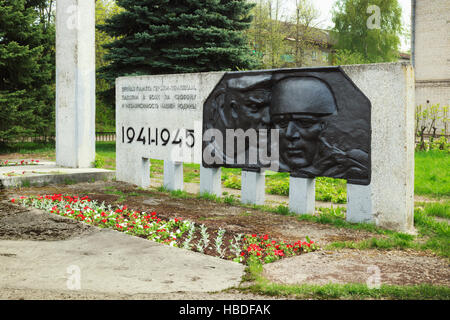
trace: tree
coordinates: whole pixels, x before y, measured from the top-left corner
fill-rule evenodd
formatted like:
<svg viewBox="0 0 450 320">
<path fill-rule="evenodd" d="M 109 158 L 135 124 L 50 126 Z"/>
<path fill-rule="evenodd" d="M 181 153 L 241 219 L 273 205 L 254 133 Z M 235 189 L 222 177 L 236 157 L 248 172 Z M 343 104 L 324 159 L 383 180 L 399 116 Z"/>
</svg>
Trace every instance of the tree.
<svg viewBox="0 0 450 320">
<path fill-rule="evenodd" d="M 104 46 L 108 51 L 104 58 L 111 63 L 100 69 L 100 76 L 112 84 L 118 76 L 129 75 L 203 72 L 212 71 L 240 70 L 252 68 L 255 62 L 248 47 L 247 40 L 241 32 L 249 27 L 251 20 L 249 13 L 253 5 L 244 0 L 117 0 L 117 4 L 125 10 L 107 20 L 105 24 L 97 27 L 112 37 L 117 38 L 113 42 Z M 109 90 L 109 98 L 114 96 L 113 90 Z"/>
<path fill-rule="evenodd" d="M 368 63 L 362 55 L 361 53 L 357 52 L 353 52 L 349 50 L 345 49 L 339 49 L 337 50 L 336 50 L 333 56 L 332 61 L 333 65 L 344 65 L 359 64 L 363 64 Z"/>
<path fill-rule="evenodd" d="M 293 67 L 302 67 L 305 63 L 305 57 L 310 50 L 319 47 L 318 39 L 325 37 L 322 31 L 317 28 L 319 13 L 315 8 L 311 0 L 295 0 L 295 10 L 289 15 L 282 14 L 282 9 L 286 2 L 281 0 L 256 0 L 256 5 L 253 11 L 254 18 L 251 27 L 248 31 L 248 37 L 255 53 L 261 60 L 261 68 L 268 68 Z"/>
<path fill-rule="evenodd" d="M 276 68 L 283 67 L 285 63 L 283 57 L 287 49 L 286 37 L 288 36 L 285 24 L 287 24 L 281 20 L 284 18 L 281 12 L 281 0 L 256 0 L 255 3 L 256 4 L 252 11 L 253 19 L 250 28 L 246 31 L 250 44 L 253 49 L 253 53 L 259 58 L 259 64 L 258 68 Z"/>
<path fill-rule="evenodd" d="M 317 29 L 319 13 L 310 0 L 296 0 L 296 4 L 295 13 L 292 18 L 291 29 L 290 34 L 293 35 L 293 39 L 295 42 L 294 58 L 296 67 L 302 67 L 304 63 L 306 50 L 318 47 L 316 40 L 318 37 L 319 29 Z"/>
<path fill-rule="evenodd" d="M 41 137 L 50 136 L 54 131 L 54 70 L 55 52 L 54 45 L 55 31 L 52 14 L 48 9 L 51 3 L 45 0 L 25 0 L 5 1 L 1 0 L 0 5 L 0 139 L 3 143 L 23 137 L 37 135 Z"/>
<path fill-rule="evenodd" d="M 400 42 L 400 36 L 402 33 L 401 14 L 402 12 L 397 0 L 338 0 L 333 10 L 333 21 L 335 25 L 332 33 L 334 38 L 337 43 L 335 48 L 348 50 L 351 52 L 360 54 L 366 63 L 385 62 L 397 61 Z"/>
<path fill-rule="evenodd" d="M 96 90 L 97 94 L 96 105 L 96 127 L 98 131 L 114 131 L 115 124 L 114 119 L 115 114 L 114 101 L 110 102 L 108 106 L 108 100 L 104 98 L 103 93 L 112 89 L 112 84 L 101 78 L 97 71 L 96 84 Z M 96 58 L 96 64 L 97 70 L 109 64 L 109 62 L 105 58 L 107 51 L 104 46 L 111 43 L 115 40 L 115 38 L 102 31 L 97 28 L 95 36 Z M 106 20 L 109 19 L 120 12 L 121 8 L 114 1 L 108 0 L 97 0 L 95 9 L 96 25 L 100 25 L 105 24 Z"/>
</svg>

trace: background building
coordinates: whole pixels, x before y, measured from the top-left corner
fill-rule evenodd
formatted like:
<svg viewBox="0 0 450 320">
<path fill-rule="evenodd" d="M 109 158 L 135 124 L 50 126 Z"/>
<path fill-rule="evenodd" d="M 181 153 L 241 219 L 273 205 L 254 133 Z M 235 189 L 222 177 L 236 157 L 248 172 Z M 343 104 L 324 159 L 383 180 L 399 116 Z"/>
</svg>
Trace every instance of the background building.
<svg viewBox="0 0 450 320">
<path fill-rule="evenodd" d="M 450 104 L 450 0 L 412 0 L 413 19 L 413 49 L 416 84 L 416 105 L 429 105 L 440 104 L 441 106 Z"/>
</svg>

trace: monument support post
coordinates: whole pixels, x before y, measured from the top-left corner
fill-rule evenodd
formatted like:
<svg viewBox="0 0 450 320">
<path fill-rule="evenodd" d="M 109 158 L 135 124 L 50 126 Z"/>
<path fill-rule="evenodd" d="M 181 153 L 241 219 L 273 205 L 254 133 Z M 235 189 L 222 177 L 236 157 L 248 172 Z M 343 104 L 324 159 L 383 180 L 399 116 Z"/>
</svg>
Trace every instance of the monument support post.
<svg viewBox="0 0 450 320">
<path fill-rule="evenodd" d="M 164 160 L 164 187 L 169 190 L 183 190 L 183 163 L 181 162 L 166 160 Z"/>
<path fill-rule="evenodd" d="M 299 214 L 314 214 L 315 208 L 315 179 L 303 178 L 290 177 L 289 196 L 289 209 L 293 212 Z"/>
<path fill-rule="evenodd" d="M 241 199 L 242 203 L 249 204 L 263 205 L 265 200 L 265 174 L 263 171 L 259 172 L 248 171 L 246 170 L 242 170 L 241 177 Z"/>
<path fill-rule="evenodd" d="M 65 167 L 82 168 L 91 167 L 95 159 L 95 1 L 77 0 L 58 0 L 56 6 L 56 164 Z"/>
<path fill-rule="evenodd" d="M 200 194 L 207 193 L 215 195 L 217 197 L 221 197 L 221 168 L 206 168 L 200 165 Z"/>
</svg>

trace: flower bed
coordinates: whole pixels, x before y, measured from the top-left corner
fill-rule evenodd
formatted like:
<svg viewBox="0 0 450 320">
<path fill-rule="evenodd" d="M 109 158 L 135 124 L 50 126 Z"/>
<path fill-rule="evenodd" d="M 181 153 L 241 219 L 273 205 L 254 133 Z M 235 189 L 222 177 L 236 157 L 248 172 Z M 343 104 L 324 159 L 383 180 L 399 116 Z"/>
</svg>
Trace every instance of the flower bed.
<svg viewBox="0 0 450 320">
<path fill-rule="evenodd" d="M 224 229 L 212 230 L 203 225 L 190 221 L 173 218 L 168 221 L 160 219 L 155 212 L 146 213 L 132 210 L 124 206 L 115 207 L 94 201 L 86 197 L 70 196 L 60 194 L 26 197 L 17 198 L 10 201 L 26 207 L 32 207 L 45 210 L 51 213 L 67 217 L 103 228 L 109 228 L 158 242 L 223 258 L 246 264 L 250 260 L 258 260 L 263 263 L 273 262 L 282 258 L 297 255 L 317 249 L 317 245 L 306 236 L 306 241 L 298 241 L 294 243 L 271 240 L 267 234 L 260 236 L 256 234 L 245 235 L 232 233 Z"/>
<path fill-rule="evenodd" d="M 15 162 L 11 162 L 8 160 L 0 160 L 0 167 L 14 166 L 33 165 L 38 165 L 40 161 L 32 159 L 31 161 L 23 160 L 22 160 Z"/>
</svg>

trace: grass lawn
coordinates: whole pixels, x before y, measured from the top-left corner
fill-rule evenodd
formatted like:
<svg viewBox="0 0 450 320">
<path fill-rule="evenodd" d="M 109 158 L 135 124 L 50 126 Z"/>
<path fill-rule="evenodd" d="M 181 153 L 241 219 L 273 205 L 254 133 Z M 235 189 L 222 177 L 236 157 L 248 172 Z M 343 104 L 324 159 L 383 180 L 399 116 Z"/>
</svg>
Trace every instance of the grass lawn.
<svg viewBox="0 0 450 320">
<path fill-rule="evenodd" d="M 415 152 L 415 194 L 438 197 L 450 197 L 450 157 L 449 152 L 445 151 L 433 150 L 434 151 L 422 152 Z"/>
</svg>

